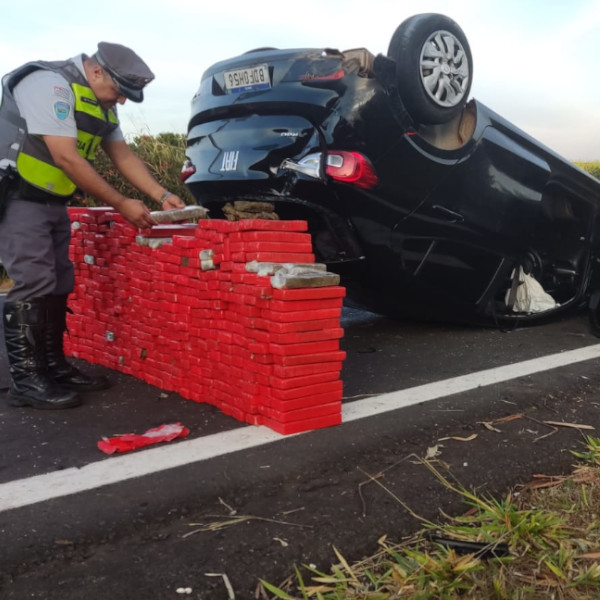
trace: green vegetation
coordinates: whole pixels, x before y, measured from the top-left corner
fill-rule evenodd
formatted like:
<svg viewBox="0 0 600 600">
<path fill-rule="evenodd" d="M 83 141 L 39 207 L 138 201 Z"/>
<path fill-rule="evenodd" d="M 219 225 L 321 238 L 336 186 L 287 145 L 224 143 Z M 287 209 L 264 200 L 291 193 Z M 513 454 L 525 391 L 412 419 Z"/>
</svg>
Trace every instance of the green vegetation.
<svg viewBox="0 0 600 600">
<path fill-rule="evenodd" d="M 510 493 L 501 500 L 481 497 L 450 481 L 429 460 L 420 459 L 444 487 L 461 496 L 468 509 L 464 515 L 448 519 L 445 524 L 425 522 L 422 530 L 406 542 L 394 544 L 383 538 L 379 540 L 380 551 L 374 556 L 351 566 L 336 549 L 337 562 L 328 574 L 307 566 L 295 569 L 295 574 L 279 587 L 265 581 L 261 582 L 267 597 L 291 600 L 391 600 L 400 598 L 410 600 L 475 600 L 486 599 L 509 600 L 536 600 L 546 598 L 569 600 L 600 598 L 600 440 L 587 437 L 586 451 L 574 454 L 580 462 L 570 476 L 539 479 L 517 493 Z"/>
<path fill-rule="evenodd" d="M 600 162 L 596 161 L 594 162 L 575 162 L 576 165 L 587 172 L 591 175 L 600 180 Z"/>
<path fill-rule="evenodd" d="M 128 144 L 132 149 L 146 164 L 152 174 L 165 187 L 182 198 L 187 204 L 194 203 L 191 195 L 184 184 L 180 182 L 181 169 L 185 160 L 185 148 L 186 138 L 185 134 L 161 133 L 155 137 L 146 135 L 137 136 Z M 153 211 L 157 208 L 155 204 L 142 195 L 125 180 L 114 167 L 106 154 L 99 148 L 94 165 L 98 172 L 112 185 L 127 197 L 145 200 Z M 93 206 L 97 205 L 94 199 L 86 196 L 77 198 L 72 205 L 82 205 Z"/>
</svg>

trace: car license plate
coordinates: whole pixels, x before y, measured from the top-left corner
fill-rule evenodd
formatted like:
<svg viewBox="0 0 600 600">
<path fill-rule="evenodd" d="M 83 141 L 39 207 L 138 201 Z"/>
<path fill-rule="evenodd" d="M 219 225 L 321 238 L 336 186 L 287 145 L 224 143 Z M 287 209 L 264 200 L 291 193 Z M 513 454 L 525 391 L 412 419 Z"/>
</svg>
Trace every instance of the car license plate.
<svg viewBox="0 0 600 600">
<path fill-rule="evenodd" d="M 262 64 L 256 66 L 228 71 L 224 72 L 225 88 L 229 93 L 237 93 L 249 91 L 265 90 L 271 88 L 269 73 L 269 69 L 267 64 Z"/>
</svg>

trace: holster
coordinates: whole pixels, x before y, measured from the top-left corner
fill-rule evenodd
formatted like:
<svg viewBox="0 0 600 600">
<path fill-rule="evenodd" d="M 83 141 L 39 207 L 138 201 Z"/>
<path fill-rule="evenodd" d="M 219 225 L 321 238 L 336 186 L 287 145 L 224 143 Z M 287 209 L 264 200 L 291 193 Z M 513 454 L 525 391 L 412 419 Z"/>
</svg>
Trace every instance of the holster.
<svg viewBox="0 0 600 600">
<path fill-rule="evenodd" d="M 0 222 L 3 220 L 8 201 L 9 192 L 15 184 L 17 176 L 16 171 L 11 167 L 4 169 L 0 169 Z"/>
</svg>

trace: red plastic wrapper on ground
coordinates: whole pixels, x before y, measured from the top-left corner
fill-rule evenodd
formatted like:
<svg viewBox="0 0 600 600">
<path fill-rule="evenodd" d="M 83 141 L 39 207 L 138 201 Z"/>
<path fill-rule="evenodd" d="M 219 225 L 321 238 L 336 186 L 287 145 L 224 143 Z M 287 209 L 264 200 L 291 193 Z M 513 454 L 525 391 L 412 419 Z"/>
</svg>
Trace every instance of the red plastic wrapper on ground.
<svg viewBox="0 0 600 600">
<path fill-rule="evenodd" d="M 110 455 L 119 452 L 125 452 L 141 448 L 150 445 L 162 442 L 168 442 L 180 437 L 186 437 L 190 432 L 188 428 L 179 423 L 172 423 L 170 424 L 164 424 L 158 427 L 147 430 L 144 434 L 135 434 L 131 433 L 104 438 L 97 443 L 99 449 L 103 452 Z"/>
</svg>

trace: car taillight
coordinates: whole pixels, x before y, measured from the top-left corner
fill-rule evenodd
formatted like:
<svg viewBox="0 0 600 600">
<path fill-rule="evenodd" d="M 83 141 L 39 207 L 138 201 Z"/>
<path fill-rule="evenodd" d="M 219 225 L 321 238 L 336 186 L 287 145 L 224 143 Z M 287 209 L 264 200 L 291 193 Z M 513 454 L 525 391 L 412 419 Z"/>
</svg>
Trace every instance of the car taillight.
<svg viewBox="0 0 600 600">
<path fill-rule="evenodd" d="M 368 159 L 360 153 L 344 151 L 329 151 L 327 158 L 327 164 L 326 171 L 329 176 L 338 181 L 349 183 L 361 188 L 371 188 L 376 186 L 378 182 L 378 178 L 372 165 Z"/>
<path fill-rule="evenodd" d="M 338 70 L 328 74 L 314 74 L 308 73 L 304 74 L 299 77 L 299 81 L 306 82 L 320 81 L 337 80 L 342 78 L 346 75 L 344 70 Z"/>
<path fill-rule="evenodd" d="M 196 169 L 192 162 L 188 158 L 184 163 L 181 170 L 180 175 L 180 180 L 182 184 L 192 175 L 196 172 Z"/>
</svg>

